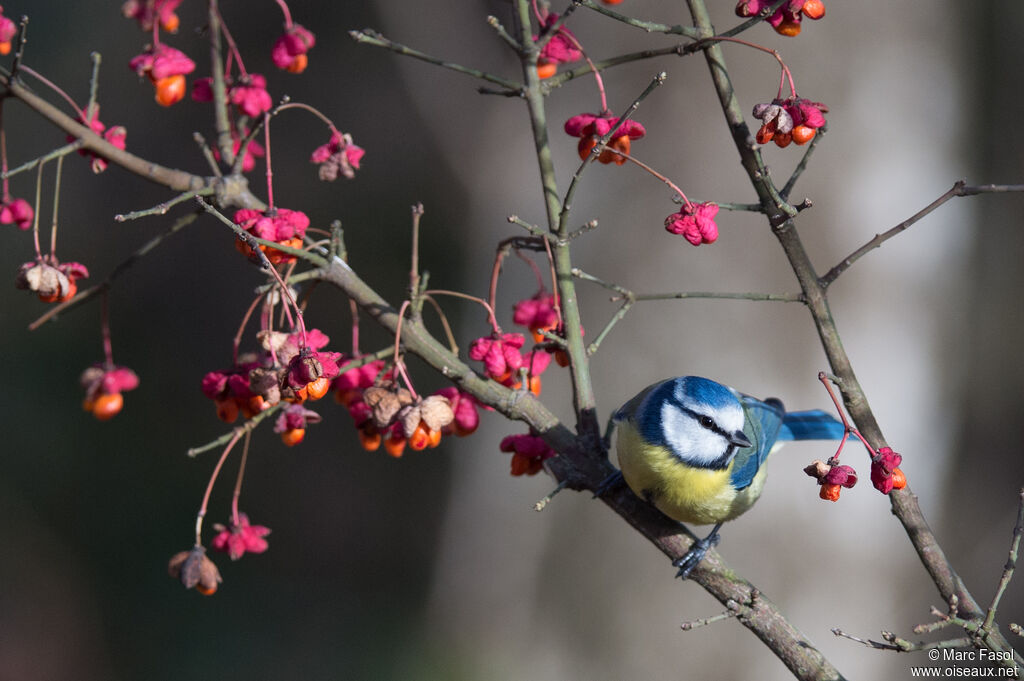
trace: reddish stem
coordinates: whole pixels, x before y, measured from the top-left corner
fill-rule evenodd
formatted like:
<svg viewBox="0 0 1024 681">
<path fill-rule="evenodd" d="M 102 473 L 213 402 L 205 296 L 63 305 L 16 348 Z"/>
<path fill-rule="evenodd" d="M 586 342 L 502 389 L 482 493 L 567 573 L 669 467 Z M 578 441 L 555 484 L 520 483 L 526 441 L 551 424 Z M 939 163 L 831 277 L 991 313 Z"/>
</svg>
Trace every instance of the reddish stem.
<svg viewBox="0 0 1024 681">
<path fill-rule="evenodd" d="M 34 77 L 63 98 L 74 110 L 77 113 L 81 120 L 86 121 L 86 125 L 91 128 L 90 124 L 92 119 L 86 119 L 86 114 L 69 95 L 65 92 L 57 85 L 26 65 L 20 65 L 20 70 Z"/>
<path fill-rule="evenodd" d="M 533 272 L 538 284 L 539 289 L 539 293 L 543 293 L 547 290 L 538 265 L 534 261 L 523 254 L 519 249 L 515 249 L 515 254 L 529 266 Z"/>
<path fill-rule="evenodd" d="M 269 215 L 273 213 L 273 171 L 270 167 L 270 115 L 264 111 L 263 116 L 263 142 L 264 148 L 263 152 L 266 160 L 266 213 Z"/>
<path fill-rule="evenodd" d="M 11 199 L 9 191 L 9 177 L 7 177 L 8 166 L 5 130 L 3 124 L 3 103 L 5 100 L 0 99 L 0 169 L 3 175 L 2 194 L 2 200 L 4 204 L 10 203 Z"/>
<path fill-rule="evenodd" d="M 439 289 L 433 289 L 422 292 L 422 295 L 426 296 L 437 295 L 445 295 L 469 300 L 477 303 L 485 308 L 488 314 L 488 321 L 492 326 L 493 331 L 498 334 L 502 333 L 501 329 L 498 325 L 495 317 L 493 305 L 478 297 L 463 293 L 454 291 Z"/>
<path fill-rule="evenodd" d="M 303 315 L 291 291 L 278 272 L 275 267 L 271 265 L 268 269 L 274 277 L 279 285 L 282 295 L 292 306 L 296 312 L 296 318 L 293 322 L 291 315 L 286 306 L 284 308 L 290 325 L 294 326 L 298 326 L 301 338 L 301 346 L 306 347 L 306 328 L 304 322 Z"/>
<path fill-rule="evenodd" d="M 246 465 L 251 438 L 251 430 L 247 430 L 243 447 L 242 456 L 236 480 L 232 501 L 232 522 L 235 527 L 239 526 L 239 518 L 238 503 L 240 496 Z"/>
<path fill-rule="evenodd" d="M 782 72 L 778 94 L 781 100 L 783 87 L 788 78 L 791 94 L 795 98 L 797 95 L 793 77 L 789 67 L 785 64 L 778 51 L 741 39 L 730 37 L 715 36 L 704 40 L 716 42 L 731 42 L 752 48 L 772 55 L 779 62 Z M 698 44 L 703 41 L 697 41 Z"/>
<path fill-rule="evenodd" d="M 197 514 L 196 527 L 196 545 L 201 545 L 201 534 L 202 522 L 207 512 L 208 504 L 214 484 L 230 451 L 241 437 L 243 429 L 237 429 L 231 439 L 226 446 L 212 473 L 204 494 L 200 508 Z"/>
<path fill-rule="evenodd" d="M 245 329 L 250 319 L 258 304 L 264 300 L 264 295 L 256 297 L 247 310 L 241 322 L 237 332 L 233 340 L 233 344 L 232 359 L 233 365 L 237 366 L 238 362 L 238 357 L 241 340 Z"/>
<path fill-rule="evenodd" d="M 552 286 L 553 305 L 555 310 L 558 328 L 564 330 L 564 323 L 560 301 L 560 293 L 557 284 L 557 276 L 554 259 L 550 242 L 547 238 L 544 238 L 545 251 L 548 261 Z"/>
<path fill-rule="evenodd" d="M 397 321 L 394 345 L 394 366 L 404 380 L 414 400 L 417 399 L 417 394 L 414 388 L 399 354 L 401 334 L 405 311 L 410 306 L 410 301 L 406 300 L 401 306 L 397 316 Z"/>
<path fill-rule="evenodd" d="M 298 109 L 306 111 L 313 114 L 325 123 L 329 128 L 333 136 L 341 137 L 342 135 L 338 130 L 332 120 L 314 107 L 304 103 L 298 102 L 288 102 L 277 107 L 274 112 L 276 115 L 288 109 Z"/>
<path fill-rule="evenodd" d="M 219 6 L 213 9 L 216 13 L 221 32 L 225 39 L 229 47 L 229 58 L 226 63 L 225 74 L 225 79 L 229 78 L 230 74 L 230 61 L 232 57 L 237 61 L 241 78 L 247 78 L 248 74 L 246 70 L 239 50 L 222 16 L 219 11 Z"/>
<path fill-rule="evenodd" d="M 359 344 L 359 317 L 358 313 L 359 309 L 358 305 L 355 300 L 350 298 L 349 301 L 352 324 L 351 339 L 352 357 L 356 358 L 360 357 Z"/>
<path fill-rule="evenodd" d="M 875 450 L 859 432 L 859 431 L 850 424 L 845 415 L 844 410 L 840 407 L 840 402 L 831 385 L 832 381 L 828 375 L 824 372 L 819 372 L 818 379 L 824 386 L 829 395 L 842 422 L 847 434 L 852 434 L 858 438 L 868 451 L 870 458 L 874 459 L 876 454 Z M 841 440 L 837 451 L 833 456 L 831 460 L 838 461 L 841 452 L 846 440 L 846 436 Z"/>
<path fill-rule="evenodd" d="M 671 188 L 676 193 L 680 196 L 684 204 L 688 209 L 692 209 L 693 205 L 682 190 L 668 178 L 644 163 L 633 157 L 627 153 L 607 146 L 603 149 L 609 151 L 622 157 L 638 166 L 663 182 Z"/>
<path fill-rule="evenodd" d="M 41 195 L 42 174 L 44 163 L 40 162 L 37 171 L 37 176 L 35 198 L 34 204 L 33 227 L 33 238 L 36 257 L 36 260 L 41 262 L 42 258 L 39 237 L 39 214 Z"/>
<path fill-rule="evenodd" d="M 288 7 L 284 0 L 276 0 L 284 15 L 285 21 L 285 29 L 292 29 L 293 23 L 289 8 Z"/>
<path fill-rule="evenodd" d="M 154 18 L 152 25 L 153 43 L 153 51 L 155 52 L 160 45 L 159 32 L 160 27 L 159 23 L 158 12 Z M 153 8 L 156 10 L 156 7 Z"/>
<path fill-rule="evenodd" d="M 111 335 L 109 325 L 109 311 L 108 292 L 105 288 L 101 295 L 101 332 L 105 361 L 105 369 L 108 371 L 113 371 L 115 366 L 112 357 L 112 348 Z"/>
</svg>

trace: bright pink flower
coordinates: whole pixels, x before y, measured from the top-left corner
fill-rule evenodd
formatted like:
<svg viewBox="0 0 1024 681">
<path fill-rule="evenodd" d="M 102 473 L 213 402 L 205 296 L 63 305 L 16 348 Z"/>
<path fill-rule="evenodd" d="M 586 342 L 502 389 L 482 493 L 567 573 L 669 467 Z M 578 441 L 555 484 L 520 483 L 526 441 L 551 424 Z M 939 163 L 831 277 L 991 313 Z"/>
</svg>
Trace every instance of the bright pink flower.
<svg viewBox="0 0 1024 681">
<path fill-rule="evenodd" d="M 340 391 L 355 390 L 361 390 L 373 386 L 378 375 L 384 367 L 384 360 L 375 360 L 351 369 L 343 369 L 347 365 L 355 360 L 346 358 L 341 364 L 341 371 L 334 383 L 334 387 Z"/>
<path fill-rule="evenodd" d="M 129 67 L 140 76 L 146 76 L 155 81 L 177 75 L 185 75 L 192 72 L 195 68 L 195 63 L 183 52 L 165 44 L 160 44 L 155 50 L 151 45 L 143 52 L 130 60 Z"/>
<path fill-rule="evenodd" d="M 383 360 L 375 360 L 354 368 L 345 369 L 345 366 L 352 363 L 355 359 L 345 359 L 340 365 L 340 372 L 332 384 L 336 401 L 348 407 L 350 411 L 357 420 L 357 428 L 361 423 L 352 409 L 358 409 L 357 405 L 367 406 L 360 401 L 364 390 L 374 385 L 384 366 Z"/>
<path fill-rule="evenodd" d="M 79 380 L 85 391 L 85 396 L 82 407 L 100 420 L 108 420 L 121 411 L 123 403 L 122 392 L 133 390 L 138 386 L 139 380 L 136 374 L 130 369 L 126 367 L 116 367 L 109 368 L 104 364 L 98 363 L 83 372 Z"/>
<path fill-rule="evenodd" d="M 26 289 L 36 293 L 42 302 L 62 302 L 71 298 L 77 293 L 76 279 L 87 278 L 89 274 L 87 268 L 83 264 L 75 262 L 59 263 L 55 257 L 47 256 L 47 258 L 24 263 L 19 269 L 14 286 L 20 289 Z"/>
<path fill-rule="evenodd" d="M 263 146 L 254 140 L 250 140 L 246 148 L 245 154 L 243 158 L 241 168 L 244 173 L 250 172 L 254 169 L 257 158 L 263 158 L 265 155 L 265 150 Z M 237 157 L 239 151 L 241 146 L 241 140 L 233 129 L 232 131 L 233 144 L 233 151 Z M 219 149 L 214 149 L 212 155 L 219 161 L 221 157 Z"/>
<path fill-rule="evenodd" d="M 470 394 L 453 387 L 447 387 L 439 390 L 435 393 L 448 399 L 454 414 L 454 420 L 442 429 L 443 435 L 450 435 L 465 436 L 473 433 L 479 427 L 479 416 L 476 399 Z"/>
<path fill-rule="evenodd" d="M 306 408 L 301 404 L 291 404 L 281 412 L 275 423 L 274 432 L 281 433 L 289 430 L 304 429 L 310 424 L 319 423 L 321 419 L 320 415 L 316 412 Z"/>
<path fill-rule="evenodd" d="M 824 115 L 828 110 L 827 105 L 797 97 L 791 97 L 784 99 L 775 98 L 771 103 L 758 103 L 753 110 L 753 116 L 763 122 L 756 135 L 756 141 L 761 145 L 773 140 L 780 147 L 785 147 L 794 142 L 799 145 L 805 144 L 815 137 L 817 129 L 823 127 L 826 122 Z"/>
<path fill-rule="evenodd" d="M 265 211 L 260 211 L 253 209 L 239 209 L 234 216 L 235 223 L 254 236 L 296 248 L 302 247 L 302 239 L 309 225 L 309 219 L 304 212 L 281 208 Z M 261 244 L 260 249 L 273 264 L 296 261 L 294 256 Z M 254 255 L 248 245 L 241 241 L 236 241 L 237 250 L 250 256 Z"/>
<path fill-rule="evenodd" d="M 271 531 L 268 527 L 257 525 L 251 525 L 246 514 L 238 513 L 237 524 L 233 521 L 226 527 L 220 524 L 215 524 L 214 529 L 219 532 L 210 543 L 213 549 L 228 553 L 231 560 L 237 560 L 247 553 L 262 553 L 268 549 L 268 542 L 264 539 Z"/>
<path fill-rule="evenodd" d="M 888 494 L 895 486 L 893 475 L 902 461 L 902 456 L 894 451 L 889 447 L 882 447 L 872 460 L 870 477 L 874 487 L 884 494 Z"/>
<path fill-rule="evenodd" d="M 856 484 L 858 477 L 855 470 L 851 467 L 846 465 L 833 465 L 822 480 L 822 484 L 836 484 L 844 487 L 851 488 Z"/>
<path fill-rule="evenodd" d="M 303 237 L 309 225 L 309 219 L 304 212 L 283 208 L 277 208 L 268 212 L 258 211 L 254 209 L 240 209 L 234 216 L 234 221 L 247 231 L 260 238 L 279 242 L 295 237 Z"/>
<path fill-rule="evenodd" d="M 815 102 L 802 98 L 789 98 L 781 102 L 786 109 L 793 121 L 793 126 L 798 126 L 803 125 L 813 129 L 817 129 L 823 127 L 826 122 L 824 115 L 828 110 L 827 106 L 819 102 Z"/>
<path fill-rule="evenodd" d="M 533 475 L 542 470 L 544 461 L 557 455 L 542 438 L 531 434 L 520 434 L 505 437 L 500 444 L 500 451 L 514 453 L 511 463 L 511 472 L 512 476 Z"/>
<path fill-rule="evenodd" d="M 248 384 L 248 372 L 255 367 L 255 362 L 236 366 L 229 369 L 208 372 L 201 381 L 201 390 L 206 397 L 213 400 L 221 400 L 236 397 L 248 398 L 253 395 Z"/>
<path fill-rule="evenodd" d="M 192 88 L 192 100 L 200 102 L 208 102 L 213 101 L 213 77 L 205 77 L 194 80 Z"/>
<path fill-rule="evenodd" d="M 564 126 L 565 132 L 571 136 L 579 137 L 578 152 L 581 159 L 586 160 L 600 139 L 611 131 L 618 123 L 620 119 L 609 112 L 604 112 L 600 114 L 579 114 L 568 119 Z M 631 140 L 642 138 L 646 133 L 644 126 L 634 120 L 627 120 L 618 129 L 615 136 L 608 143 L 608 147 L 599 155 L 598 160 L 602 163 L 624 164 L 627 159 L 616 151 L 628 154 L 631 146 Z"/>
<path fill-rule="evenodd" d="M 523 365 L 516 370 L 512 372 L 500 382 L 507 387 L 518 390 L 524 387 L 521 377 L 524 367 L 526 376 L 526 389 L 539 397 L 542 388 L 541 375 L 549 365 L 552 357 L 550 353 L 538 350 L 527 353 L 523 358 Z"/>
<path fill-rule="evenodd" d="M 155 91 L 155 101 L 162 106 L 168 107 L 183 99 L 187 91 L 185 75 L 195 70 L 195 63 L 181 51 L 163 44 L 156 47 L 148 46 L 146 51 L 130 60 L 129 65 L 139 76 L 146 76 L 153 83 Z"/>
<path fill-rule="evenodd" d="M 671 233 L 681 235 L 694 246 L 698 246 L 704 243 L 713 243 L 718 237 L 718 229 L 714 219 L 719 209 L 718 205 L 709 202 L 696 204 L 692 203 L 685 204 L 679 212 L 672 214 L 665 219 L 665 229 Z"/>
<path fill-rule="evenodd" d="M 241 412 L 246 419 L 252 416 L 280 400 L 279 393 L 272 395 L 263 385 L 257 386 L 266 396 L 256 393 L 250 381 L 250 372 L 256 369 L 257 380 L 267 380 L 260 372 L 269 373 L 256 361 L 243 361 L 228 369 L 209 372 L 202 378 L 201 389 L 204 395 L 216 403 L 218 418 L 228 423 L 233 423 Z M 278 381 L 275 373 L 272 378 L 275 388 Z M 266 398 L 272 398 L 269 402 Z"/>
<path fill-rule="evenodd" d="M 122 126 L 113 126 L 108 128 L 99 120 L 99 110 L 97 105 L 93 111 L 89 121 L 79 116 L 77 120 L 81 124 L 86 125 L 95 133 L 102 136 L 111 145 L 123 151 L 126 147 L 126 129 Z M 91 167 L 95 174 L 103 172 L 108 166 L 108 160 L 90 151 L 80 149 L 78 154 L 92 158 Z M 66 141 L 71 142 L 77 139 L 69 134 Z"/>
<path fill-rule="evenodd" d="M 298 353 L 289 361 L 286 376 L 287 385 L 295 390 L 299 390 L 304 387 L 322 377 L 331 380 L 339 374 L 338 361 L 341 357 L 341 353 L 333 352 L 320 352 L 311 349 L 307 346 Z"/>
<path fill-rule="evenodd" d="M 147 32 L 151 31 L 155 20 L 159 22 L 161 27 L 165 30 L 172 33 L 177 32 L 180 21 L 174 11 L 180 4 L 182 0 L 128 0 L 122 6 L 122 12 L 125 17 L 135 19 L 142 30 Z"/>
<path fill-rule="evenodd" d="M 556 63 L 569 63 L 577 61 L 583 58 L 583 54 L 574 35 L 564 25 L 546 44 L 540 53 L 538 62 Z M 559 14 L 551 13 L 541 22 L 542 33 L 547 31 L 559 18 Z M 533 36 L 534 41 L 538 40 L 538 36 Z"/>
<path fill-rule="evenodd" d="M 228 95 L 231 102 L 237 106 L 241 112 L 250 117 L 256 117 L 271 109 L 274 103 L 266 89 L 266 80 L 261 74 L 249 74 L 247 78 L 243 78 L 240 82 L 229 89 Z"/>
<path fill-rule="evenodd" d="M 2 14 L 3 7 L 0 7 L 0 55 L 6 55 L 10 53 L 11 49 L 11 41 L 17 32 L 17 28 L 14 21 Z"/>
<path fill-rule="evenodd" d="M 750 17 L 755 15 L 768 8 L 773 3 L 769 0 L 740 0 L 735 9 L 736 14 L 741 17 Z"/>
<path fill-rule="evenodd" d="M 780 34 L 793 37 L 800 33 L 802 17 L 818 20 L 825 15 L 825 4 L 820 0 L 788 0 L 768 18 L 769 24 Z M 735 9 L 736 14 L 741 17 L 749 17 L 754 16 L 770 8 L 774 4 L 772 0 L 740 0 Z"/>
<path fill-rule="evenodd" d="M 32 226 L 34 211 L 31 205 L 24 199 L 19 198 L 15 199 L 9 199 L 0 204 L 0 224 L 16 224 L 19 229 L 26 230 Z"/>
<path fill-rule="evenodd" d="M 241 209 L 235 213 L 235 222 L 255 236 L 272 241 L 282 241 L 295 237 L 303 237 L 310 223 L 308 217 L 304 212 L 283 208 L 277 208 L 270 212 L 263 212 L 252 209 Z"/>
<path fill-rule="evenodd" d="M 514 323 L 528 327 L 534 337 L 534 341 L 538 343 L 543 342 L 544 338 L 540 331 L 552 331 L 557 328 L 559 320 L 558 313 L 554 305 L 554 297 L 545 290 L 541 290 L 531 298 L 518 301 L 514 306 L 514 314 L 513 319 Z"/>
<path fill-rule="evenodd" d="M 360 166 L 360 161 L 365 153 L 363 149 L 352 143 L 351 135 L 334 132 L 327 143 L 316 148 L 311 156 L 310 161 L 320 165 L 319 176 L 321 180 L 332 181 L 336 179 L 339 174 L 349 179 L 353 179 L 355 172 Z"/>
<path fill-rule="evenodd" d="M 523 365 L 523 358 L 520 349 L 526 341 L 522 334 L 509 333 L 494 337 L 482 337 L 474 340 L 471 344 L 469 350 L 469 358 L 484 362 L 485 373 L 490 377 L 500 382 L 508 380 L 511 375 Z"/>
<path fill-rule="evenodd" d="M 312 32 L 298 24 L 293 24 L 274 44 L 271 53 L 272 60 L 278 68 L 287 70 L 293 73 L 301 73 L 306 67 L 308 58 L 306 54 L 315 44 L 315 37 Z"/>
</svg>

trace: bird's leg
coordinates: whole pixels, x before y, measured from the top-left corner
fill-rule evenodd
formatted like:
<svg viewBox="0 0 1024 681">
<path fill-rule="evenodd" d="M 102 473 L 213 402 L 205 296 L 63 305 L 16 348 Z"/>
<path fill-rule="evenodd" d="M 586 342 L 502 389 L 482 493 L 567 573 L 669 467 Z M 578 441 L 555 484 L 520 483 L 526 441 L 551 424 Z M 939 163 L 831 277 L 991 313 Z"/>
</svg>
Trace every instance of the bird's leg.
<svg viewBox="0 0 1024 681">
<path fill-rule="evenodd" d="M 624 482 L 621 470 L 617 470 L 603 480 L 597 487 L 594 492 L 593 498 L 598 498 L 602 496 L 610 490 Z M 612 433 L 615 427 L 615 414 L 609 417 L 606 427 L 605 432 L 601 440 L 602 450 L 606 457 L 611 447 L 611 439 Z"/>
<path fill-rule="evenodd" d="M 718 523 L 707 536 L 702 539 L 694 541 L 687 553 L 681 557 L 673 561 L 673 566 L 680 568 L 676 576 L 682 579 L 687 579 L 689 575 L 692 571 L 703 559 L 708 550 L 719 543 L 720 537 L 719 533 L 722 523 Z"/>
<path fill-rule="evenodd" d="M 616 470 L 616 471 L 604 479 L 597 487 L 594 492 L 593 498 L 597 498 L 602 496 L 610 490 L 624 482 L 623 476 L 621 470 Z"/>
<path fill-rule="evenodd" d="M 615 425 L 615 411 L 610 417 L 609 417 L 604 434 L 601 440 L 602 449 L 606 455 L 611 450 L 611 438 Z"/>
</svg>

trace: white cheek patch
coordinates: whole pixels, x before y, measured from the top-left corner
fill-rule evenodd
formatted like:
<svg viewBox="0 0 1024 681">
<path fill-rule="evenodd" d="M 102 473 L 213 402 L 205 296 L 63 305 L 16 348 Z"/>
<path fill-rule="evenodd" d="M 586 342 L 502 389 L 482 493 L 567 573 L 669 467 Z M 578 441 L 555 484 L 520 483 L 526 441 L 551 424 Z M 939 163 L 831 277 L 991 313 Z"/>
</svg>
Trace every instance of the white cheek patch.
<svg viewBox="0 0 1024 681">
<path fill-rule="evenodd" d="M 661 418 L 663 434 L 669 447 L 681 460 L 697 466 L 709 466 L 721 458 L 730 444 L 721 435 L 701 426 L 693 417 L 670 403 L 663 403 L 661 411 Z"/>
</svg>

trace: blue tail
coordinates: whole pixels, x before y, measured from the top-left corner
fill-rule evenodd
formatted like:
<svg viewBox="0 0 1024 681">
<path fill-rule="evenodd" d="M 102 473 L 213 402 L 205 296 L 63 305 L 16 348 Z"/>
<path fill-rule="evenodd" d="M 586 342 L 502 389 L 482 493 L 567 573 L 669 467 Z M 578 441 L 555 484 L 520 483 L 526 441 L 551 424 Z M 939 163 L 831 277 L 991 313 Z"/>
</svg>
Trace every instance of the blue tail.
<svg viewBox="0 0 1024 681">
<path fill-rule="evenodd" d="M 845 434 L 842 423 L 823 410 L 808 410 L 810 411 L 789 412 L 785 414 L 777 439 L 779 441 L 806 440 L 842 440 Z"/>
</svg>

